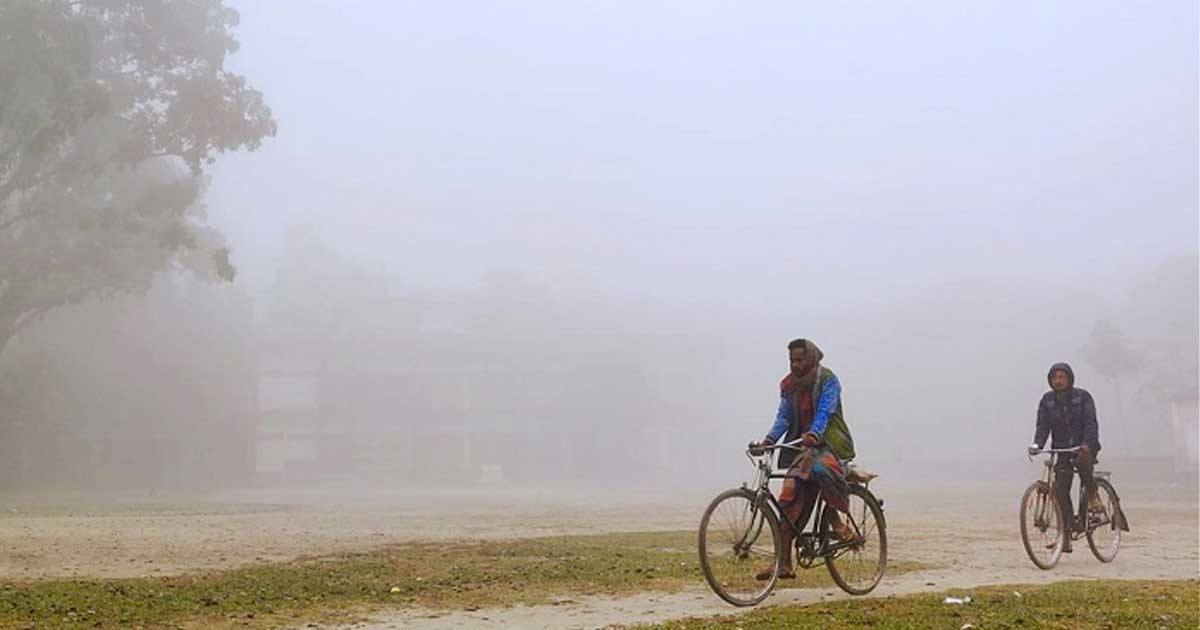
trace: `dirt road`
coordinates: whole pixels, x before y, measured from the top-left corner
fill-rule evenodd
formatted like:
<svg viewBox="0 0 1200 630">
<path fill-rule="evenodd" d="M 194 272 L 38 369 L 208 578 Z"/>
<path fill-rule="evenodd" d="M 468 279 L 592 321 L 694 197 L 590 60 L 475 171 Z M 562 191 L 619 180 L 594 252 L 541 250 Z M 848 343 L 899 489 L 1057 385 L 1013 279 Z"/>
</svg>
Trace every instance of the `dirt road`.
<svg viewBox="0 0 1200 630">
<path fill-rule="evenodd" d="M 465 539 L 499 539 L 630 530 L 662 530 L 695 527 L 695 506 L 684 503 L 665 509 L 657 496 L 595 495 L 595 501 L 557 491 L 491 488 L 485 498 L 475 490 L 375 490 L 331 486 L 296 490 L 275 490 L 186 497 L 128 493 L 103 497 L 0 497 L 0 579 L 34 579 L 58 577 L 129 577 L 176 574 L 196 570 L 225 568 L 368 548 L 389 543 Z"/>
<path fill-rule="evenodd" d="M 1125 505 L 1134 529 L 1126 535 L 1115 563 L 1100 564 L 1082 543 L 1052 571 L 1039 571 L 1026 558 L 1019 537 L 1015 512 L 1018 502 L 996 487 L 974 489 L 966 499 L 947 499 L 946 493 L 900 492 L 888 500 L 889 545 L 893 559 L 918 560 L 939 568 L 886 578 L 872 596 L 896 595 L 998 584 L 1038 583 L 1079 578 L 1166 579 L 1200 578 L 1200 516 L 1195 495 L 1128 491 Z M 354 627 L 360 630 L 403 628 L 431 630 L 468 627 L 483 629 L 528 629 L 539 628 L 592 629 L 617 624 L 663 621 L 683 617 L 734 613 L 738 611 L 719 600 L 700 583 L 695 588 L 676 594 L 647 594 L 624 598 L 602 597 L 575 598 L 556 605 L 482 610 L 444 614 L 427 611 L 400 611 Z M 763 605 L 814 602 L 848 597 L 831 583 L 826 589 L 781 589 Z"/>
<path fill-rule="evenodd" d="M 331 486 L 186 497 L 131 495 L 99 497 L 0 497 L 0 580 L 21 580 L 60 576 L 119 577 L 166 574 L 243 565 L 407 541 L 523 537 L 611 531 L 692 529 L 711 493 L 707 488 L 690 494 L 590 492 L 574 493 L 493 487 L 483 499 L 476 490 L 362 490 Z M 904 593 L 998 583 L 1025 583 L 1074 578 L 1197 578 L 1200 574 L 1200 503 L 1193 489 L 1121 488 L 1132 527 L 1114 564 L 1102 565 L 1082 546 L 1051 572 L 1038 571 L 1026 559 L 1019 540 L 1016 516 L 1021 486 L 974 484 L 936 490 L 900 489 L 881 484 L 877 488 L 886 501 L 891 559 L 918 561 L 939 567 L 923 573 L 886 577 L 876 594 Z M 441 614 L 424 611 L 398 611 L 362 628 L 595 628 L 607 625 L 734 611 L 700 585 L 678 595 L 649 594 L 628 598 L 581 598 L 555 605 Z M 830 581 L 829 589 L 778 591 L 770 603 L 813 601 L 841 595 Z"/>
</svg>

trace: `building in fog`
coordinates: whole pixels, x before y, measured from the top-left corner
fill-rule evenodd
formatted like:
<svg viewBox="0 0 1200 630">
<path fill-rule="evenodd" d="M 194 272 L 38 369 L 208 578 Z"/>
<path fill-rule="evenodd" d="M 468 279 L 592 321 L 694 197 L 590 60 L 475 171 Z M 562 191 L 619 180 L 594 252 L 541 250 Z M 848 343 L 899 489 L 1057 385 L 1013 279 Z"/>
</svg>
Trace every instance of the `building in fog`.
<svg viewBox="0 0 1200 630">
<path fill-rule="evenodd" d="M 1174 457 L 1176 473 L 1195 481 L 1200 470 L 1200 455 L 1197 450 L 1200 446 L 1200 396 L 1196 387 L 1177 392 L 1170 402 L 1170 418 L 1172 434 L 1172 443 L 1175 449 Z"/>
<path fill-rule="evenodd" d="M 575 334 L 549 331 L 544 334 L 473 334 L 448 323 L 414 329 L 347 321 L 329 339 L 307 343 L 264 343 L 259 356 L 257 470 L 266 477 L 290 478 L 347 475 L 405 480 L 508 481 L 553 477 L 564 479 L 681 472 L 711 456 L 700 448 L 671 448 L 679 439 L 719 420 L 718 405 L 681 392 L 716 388 L 713 345 L 693 338 L 664 335 Z"/>
</svg>

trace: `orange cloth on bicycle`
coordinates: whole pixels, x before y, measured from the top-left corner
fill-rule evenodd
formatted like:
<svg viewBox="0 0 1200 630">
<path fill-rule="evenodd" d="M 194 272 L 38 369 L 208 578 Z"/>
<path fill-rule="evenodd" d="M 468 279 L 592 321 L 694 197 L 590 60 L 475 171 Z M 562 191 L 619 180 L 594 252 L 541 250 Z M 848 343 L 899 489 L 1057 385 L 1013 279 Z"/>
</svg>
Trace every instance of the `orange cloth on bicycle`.
<svg viewBox="0 0 1200 630">
<path fill-rule="evenodd" d="M 848 499 L 849 490 L 841 463 L 828 448 L 822 446 L 805 449 L 794 462 L 788 473 L 789 477 L 784 482 L 780 495 L 780 501 L 786 505 L 797 498 L 798 486 L 812 485 L 819 489 L 822 496 L 829 505 L 840 511 L 845 512 L 849 510 Z"/>
</svg>

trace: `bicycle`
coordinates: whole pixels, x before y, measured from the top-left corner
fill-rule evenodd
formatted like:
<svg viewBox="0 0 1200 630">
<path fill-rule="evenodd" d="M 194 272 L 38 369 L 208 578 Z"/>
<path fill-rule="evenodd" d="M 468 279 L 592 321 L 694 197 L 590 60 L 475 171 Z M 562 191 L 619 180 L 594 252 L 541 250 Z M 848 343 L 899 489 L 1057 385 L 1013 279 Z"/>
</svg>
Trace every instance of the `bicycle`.
<svg viewBox="0 0 1200 630">
<path fill-rule="evenodd" d="M 881 501 L 867 487 L 875 475 L 850 466 L 846 476 L 850 489 L 850 512 L 845 515 L 855 535 L 850 541 L 842 541 L 831 533 L 831 521 L 836 510 L 826 504 L 818 494 L 810 514 L 814 515 L 811 531 L 803 533 L 804 523 L 794 522 L 786 516 L 769 486 L 770 480 L 787 478 L 789 474 L 773 471 L 771 461 L 774 451 L 783 448 L 801 450 L 797 441 L 761 447 L 758 453 L 748 447 L 746 454 L 758 471 L 753 487 L 746 484 L 719 494 L 708 506 L 701 520 L 698 541 L 701 567 L 708 584 L 721 599 L 735 606 L 753 606 L 763 601 L 775 588 L 783 568 L 781 522 L 797 534 L 794 539 L 797 566 L 806 569 L 823 560 L 833 580 L 842 590 L 854 595 L 864 595 L 873 590 L 881 580 L 886 566 L 887 554 L 886 526 Z M 761 581 L 756 575 L 766 560 L 772 562 L 770 577 Z"/>
<path fill-rule="evenodd" d="M 1030 484 L 1023 494 L 1020 512 L 1020 526 L 1024 547 L 1032 562 L 1040 569 L 1049 570 L 1058 563 L 1068 537 L 1073 541 L 1085 537 L 1092 552 L 1099 561 L 1106 563 L 1113 561 L 1118 551 L 1122 531 L 1128 531 L 1128 525 L 1120 506 L 1120 499 L 1110 480 L 1111 472 L 1095 470 L 1094 475 L 1103 508 L 1097 511 L 1089 505 L 1086 490 L 1081 481 L 1079 491 L 1079 505 L 1084 507 L 1081 528 L 1064 527 L 1065 518 L 1054 493 L 1054 468 L 1058 455 L 1079 452 L 1078 447 L 1064 449 L 1046 449 L 1028 454 L 1031 461 L 1035 455 L 1048 454 L 1044 469 L 1044 477 Z M 1073 515 L 1067 515 L 1074 522 Z"/>
</svg>

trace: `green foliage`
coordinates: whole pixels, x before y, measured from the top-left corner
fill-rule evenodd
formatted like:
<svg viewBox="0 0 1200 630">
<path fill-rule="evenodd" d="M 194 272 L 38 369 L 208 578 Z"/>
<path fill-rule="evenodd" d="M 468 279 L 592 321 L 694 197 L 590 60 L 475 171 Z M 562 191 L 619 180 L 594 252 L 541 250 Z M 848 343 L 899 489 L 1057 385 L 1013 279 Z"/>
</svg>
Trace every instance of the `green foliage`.
<svg viewBox="0 0 1200 630">
<path fill-rule="evenodd" d="M 145 289 L 154 273 L 174 266 L 231 280 L 234 272 L 220 234 L 205 225 L 201 197 L 204 169 L 220 152 L 257 148 L 265 137 L 275 135 L 276 125 L 259 92 L 248 86 L 244 78 L 223 68 L 226 56 L 238 48 L 231 31 L 239 16 L 219 0 L 9 0 L 0 7 L 0 249 L 0 349 L 22 327 L 51 308 L 101 293 Z"/>
</svg>

